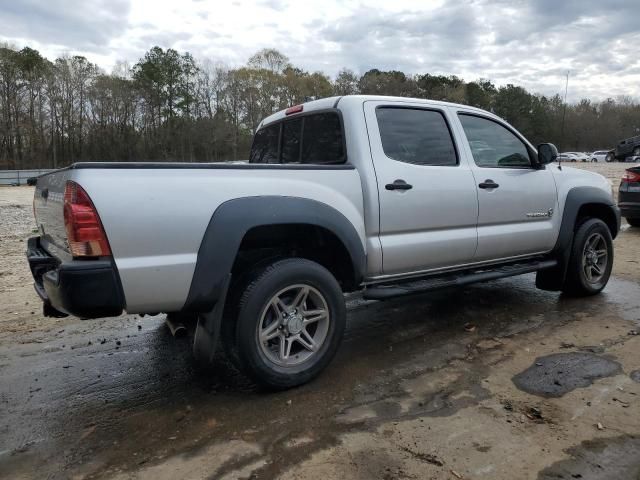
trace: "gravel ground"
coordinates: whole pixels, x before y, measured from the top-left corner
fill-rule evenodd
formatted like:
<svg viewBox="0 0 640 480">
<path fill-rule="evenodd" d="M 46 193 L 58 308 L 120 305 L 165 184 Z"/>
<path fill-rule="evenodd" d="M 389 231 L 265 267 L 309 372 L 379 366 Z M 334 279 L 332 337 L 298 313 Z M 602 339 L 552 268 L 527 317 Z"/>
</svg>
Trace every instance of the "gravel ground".
<svg viewBox="0 0 640 480">
<path fill-rule="evenodd" d="M 43 318 L 23 252 L 34 227 L 31 210 L 32 187 L 0 187 L 0 479 L 65 478 L 168 479 L 178 478 L 393 479 L 586 479 L 637 480 L 640 476 L 640 317 L 640 229 L 624 227 L 617 241 L 613 278 L 603 294 L 589 299 L 571 299 L 535 289 L 532 275 L 381 303 L 350 304 L 345 340 L 335 360 L 318 380 L 290 392 L 263 393 L 241 376 L 221 356 L 214 372 L 199 372 L 193 368 L 188 340 L 171 338 L 161 316 L 140 318 L 134 315 L 88 321 Z M 604 174 L 616 189 L 625 164 L 571 164 Z"/>
</svg>

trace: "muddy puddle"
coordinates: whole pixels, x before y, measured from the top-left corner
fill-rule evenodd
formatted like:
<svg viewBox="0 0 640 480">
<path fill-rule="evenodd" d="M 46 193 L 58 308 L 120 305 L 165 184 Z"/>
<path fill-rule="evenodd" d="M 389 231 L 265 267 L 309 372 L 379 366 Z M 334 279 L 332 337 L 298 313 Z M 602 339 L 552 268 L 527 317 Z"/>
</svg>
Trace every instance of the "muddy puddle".
<svg viewBox="0 0 640 480">
<path fill-rule="evenodd" d="M 520 389 L 529 393 L 545 397 L 560 397 L 577 388 L 587 387 L 597 379 L 615 375 L 621 372 L 621 365 L 617 362 L 606 357 L 582 352 L 571 352 L 554 354 L 542 357 L 536 359 L 534 364 L 524 371 L 513 377 L 514 384 Z"/>
<path fill-rule="evenodd" d="M 568 449 L 569 459 L 563 460 L 540 472 L 538 480 L 578 479 L 587 480 L 640 480 L 640 437 L 623 435 L 618 437 L 605 438 L 586 441 L 577 446 Z"/>
</svg>

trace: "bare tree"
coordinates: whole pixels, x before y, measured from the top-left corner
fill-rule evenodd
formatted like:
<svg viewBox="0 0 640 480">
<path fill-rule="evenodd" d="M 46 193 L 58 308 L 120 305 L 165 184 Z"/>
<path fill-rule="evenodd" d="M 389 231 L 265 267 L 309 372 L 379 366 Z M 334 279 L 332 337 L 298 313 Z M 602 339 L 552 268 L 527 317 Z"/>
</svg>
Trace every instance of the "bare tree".
<svg viewBox="0 0 640 480">
<path fill-rule="evenodd" d="M 245 66 L 230 69 L 210 58 L 198 63 L 189 53 L 153 47 L 133 66 L 119 61 L 108 75 L 82 56 L 63 55 L 52 62 L 42 57 L 36 50 L 3 44 L 0 48 L 0 168 L 59 167 L 81 160 L 129 161 L 142 160 L 215 161 L 247 159 L 253 135 L 261 120 L 275 111 L 315 98 L 358 93 L 418 97 L 464 103 L 493 111 L 513 124 L 533 142 L 552 141 L 562 149 L 585 150 L 612 148 L 620 138 L 640 134 L 640 106 L 635 99 L 627 96 L 596 102 L 586 99 L 566 107 L 565 135 L 560 135 L 564 103 L 559 95 L 549 96 L 533 94 L 516 85 L 497 86 L 487 79 L 466 82 L 455 75 L 409 74 L 398 71 L 369 70 L 360 75 L 343 68 L 333 81 L 322 72 L 309 72 L 292 65 L 288 57 L 275 49 L 263 49 L 252 55 Z"/>
</svg>

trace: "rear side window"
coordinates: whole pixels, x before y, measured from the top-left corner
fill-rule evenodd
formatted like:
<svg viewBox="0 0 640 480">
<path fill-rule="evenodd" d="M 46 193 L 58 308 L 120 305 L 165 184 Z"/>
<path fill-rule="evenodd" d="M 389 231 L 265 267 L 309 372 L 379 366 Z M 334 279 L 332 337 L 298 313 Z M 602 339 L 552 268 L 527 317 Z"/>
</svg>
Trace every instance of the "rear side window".
<svg viewBox="0 0 640 480">
<path fill-rule="evenodd" d="M 278 163 L 279 147 L 280 124 L 274 124 L 261 129 L 255 135 L 250 154 L 250 163 Z"/>
<path fill-rule="evenodd" d="M 301 159 L 303 163 L 316 164 L 328 164 L 343 163 L 345 159 L 344 145 L 340 120 L 336 113 L 322 113 L 304 117 L 302 152 Z"/>
<path fill-rule="evenodd" d="M 494 121 L 484 118 L 471 115 L 458 114 L 471 149 L 474 161 L 479 167 L 500 168 L 514 168 L 531 167 L 531 161 L 527 147 L 515 134 L 505 127 Z"/>
<path fill-rule="evenodd" d="M 299 116 L 292 119 L 287 119 L 260 129 L 255 135 L 250 155 L 250 163 L 313 164 L 338 164 L 346 162 L 342 124 L 337 112 L 323 112 Z"/>
<path fill-rule="evenodd" d="M 418 109 L 394 107 L 383 107 L 376 110 L 377 119 L 383 148 L 385 155 L 395 160 L 418 165 L 439 166 L 454 166 L 458 164 L 456 151 L 450 131 L 442 113 L 437 111 Z"/>
</svg>

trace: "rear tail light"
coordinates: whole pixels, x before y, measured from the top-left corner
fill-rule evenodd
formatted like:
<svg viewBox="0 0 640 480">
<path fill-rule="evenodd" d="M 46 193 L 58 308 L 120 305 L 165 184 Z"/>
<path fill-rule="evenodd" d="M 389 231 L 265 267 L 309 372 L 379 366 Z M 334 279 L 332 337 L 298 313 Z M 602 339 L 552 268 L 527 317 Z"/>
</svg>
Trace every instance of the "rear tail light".
<svg viewBox="0 0 640 480">
<path fill-rule="evenodd" d="M 631 182 L 640 182 L 640 174 L 630 170 L 626 170 L 624 174 L 623 173 L 622 181 Z"/>
<path fill-rule="evenodd" d="M 71 253 L 75 257 L 86 257 L 107 256 L 111 255 L 109 244 L 98 214 L 90 198 L 81 186 L 72 181 L 67 181 L 64 196 L 64 221 Z"/>
</svg>

